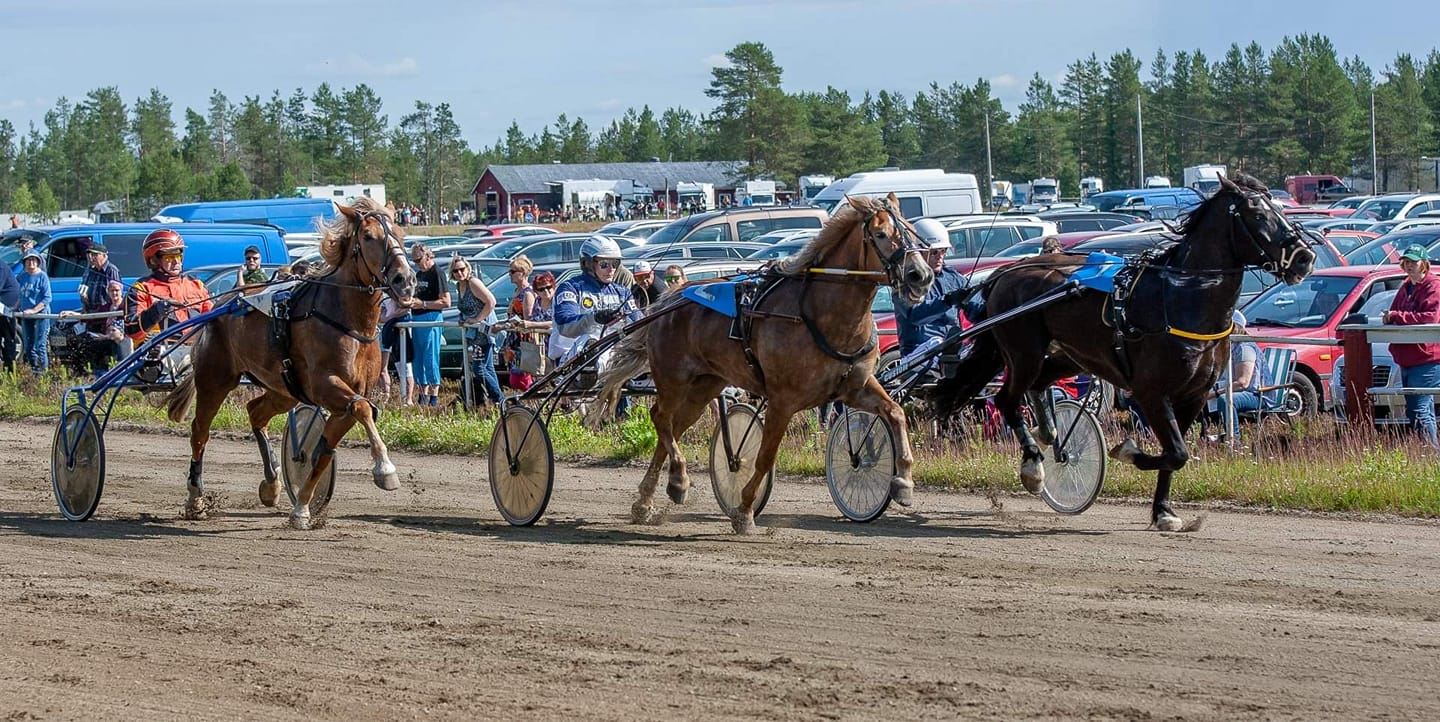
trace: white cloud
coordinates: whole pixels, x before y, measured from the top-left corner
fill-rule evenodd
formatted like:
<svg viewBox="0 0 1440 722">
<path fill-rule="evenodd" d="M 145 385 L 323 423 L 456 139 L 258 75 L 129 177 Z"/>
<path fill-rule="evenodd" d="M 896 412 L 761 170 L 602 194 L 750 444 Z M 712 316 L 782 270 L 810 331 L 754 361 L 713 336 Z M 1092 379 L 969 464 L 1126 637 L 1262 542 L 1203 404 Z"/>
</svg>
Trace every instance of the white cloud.
<svg viewBox="0 0 1440 722">
<path fill-rule="evenodd" d="M 1014 75 L 1008 74 L 1002 74 L 997 76 L 990 78 L 989 82 L 993 88 L 1012 88 L 1019 85 L 1019 80 Z"/>
<path fill-rule="evenodd" d="M 731 66 L 730 60 L 723 54 L 711 54 L 702 59 L 703 65 L 707 68 L 727 68 Z"/>
<path fill-rule="evenodd" d="M 329 76 L 347 76 L 367 78 L 414 76 L 419 74 L 419 63 L 413 58 L 408 56 L 389 63 L 376 63 L 351 53 L 341 58 L 328 58 L 309 64 L 306 69 L 313 73 Z"/>
</svg>

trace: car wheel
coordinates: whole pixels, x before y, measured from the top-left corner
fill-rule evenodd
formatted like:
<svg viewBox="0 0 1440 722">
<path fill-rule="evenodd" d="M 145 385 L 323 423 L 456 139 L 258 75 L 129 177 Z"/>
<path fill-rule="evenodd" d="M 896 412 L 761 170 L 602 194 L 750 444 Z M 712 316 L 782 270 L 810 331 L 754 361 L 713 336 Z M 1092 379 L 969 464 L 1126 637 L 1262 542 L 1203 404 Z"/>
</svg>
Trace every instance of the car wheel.
<svg viewBox="0 0 1440 722">
<path fill-rule="evenodd" d="M 1301 403 L 1300 416 L 1313 417 L 1320 413 L 1320 402 L 1315 384 L 1309 377 L 1297 370 L 1292 378 L 1291 389 L 1299 395 Z"/>
<path fill-rule="evenodd" d="M 901 355 L 898 346 L 888 351 L 882 353 L 876 365 L 874 373 L 875 377 L 880 377 L 887 371 L 900 363 Z"/>
</svg>

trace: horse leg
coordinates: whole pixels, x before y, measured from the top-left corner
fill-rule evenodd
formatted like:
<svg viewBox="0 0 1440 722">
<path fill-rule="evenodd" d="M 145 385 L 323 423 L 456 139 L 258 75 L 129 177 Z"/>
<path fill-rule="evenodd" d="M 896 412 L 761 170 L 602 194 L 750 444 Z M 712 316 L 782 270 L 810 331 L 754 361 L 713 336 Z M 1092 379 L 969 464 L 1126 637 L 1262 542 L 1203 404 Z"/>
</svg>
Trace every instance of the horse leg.
<svg viewBox="0 0 1440 722">
<path fill-rule="evenodd" d="M 356 396 L 352 400 L 347 413 L 364 427 L 371 448 L 372 460 L 372 479 L 376 486 L 382 490 L 391 491 L 399 489 L 397 469 L 388 456 L 388 449 L 380 436 L 377 425 L 378 411 L 372 402 L 362 396 Z"/>
<path fill-rule="evenodd" d="M 332 413 L 326 423 L 321 437 L 318 441 L 313 457 L 314 463 L 312 470 L 297 494 L 291 516 L 291 527 L 300 530 L 310 529 L 310 516 L 309 505 L 317 488 L 319 479 L 333 461 L 334 451 L 343 437 L 354 426 L 356 419 L 347 413 Z"/>
<path fill-rule="evenodd" d="M 1168 397 L 1137 396 L 1135 400 L 1149 419 L 1163 419 L 1164 423 L 1152 427 L 1162 448 L 1161 455 L 1143 454 L 1134 442 L 1128 438 L 1110 451 L 1112 458 L 1132 463 L 1139 471 L 1157 471 L 1156 489 L 1152 502 L 1152 529 L 1163 531 L 1180 531 L 1185 525 L 1183 519 L 1175 514 L 1168 501 L 1172 476 L 1188 462 L 1189 454 L 1183 438 L 1182 425 L 1177 418 L 1176 409 Z M 1188 430 L 1198 412 L 1195 404 L 1185 404 L 1183 427 Z"/>
<path fill-rule="evenodd" d="M 271 507 L 275 505 L 280 488 L 279 475 L 279 459 L 276 455 L 266 431 L 269 421 L 275 416 L 287 410 L 294 403 L 289 398 L 267 389 L 263 394 L 248 401 L 246 405 L 250 424 L 262 459 L 264 478 L 259 487 L 259 499 L 264 506 Z"/>
<path fill-rule="evenodd" d="M 894 436 L 896 455 L 896 476 L 891 479 L 890 495 L 892 500 L 904 507 L 910 507 L 913 503 L 914 482 L 912 478 L 913 456 L 908 435 L 908 424 L 903 408 L 888 395 L 875 377 L 871 375 L 862 387 L 845 398 L 845 402 L 853 407 L 876 415 L 886 420 Z"/>
<path fill-rule="evenodd" d="M 185 517 L 192 519 L 205 519 L 209 511 L 203 497 L 203 459 L 213 419 L 228 393 L 235 385 L 233 379 L 227 387 L 222 378 L 219 382 L 213 374 L 200 375 L 198 367 L 193 376 L 196 392 L 195 416 L 192 420 L 190 440 L 192 453 L 187 480 L 188 497 L 185 507 Z"/>
<path fill-rule="evenodd" d="M 1004 384 L 995 397 L 995 403 L 1009 427 L 1021 444 L 1022 458 L 1019 474 L 1022 483 L 1028 492 L 1037 495 L 1043 487 L 1044 480 L 1043 453 L 1024 421 L 1020 407 L 1033 380 L 1029 378 L 1022 379 L 1016 372 L 1017 367 L 1009 366 L 1009 373 Z"/>
<path fill-rule="evenodd" d="M 671 415 L 671 432 L 667 436 L 667 453 L 670 460 L 668 472 L 667 495 L 674 504 L 685 505 L 690 485 L 687 469 L 687 462 L 678 442 L 679 437 L 685 433 L 705 412 L 711 402 L 723 388 L 723 382 L 717 380 L 710 383 L 697 383 L 687 388 L 687 395 L 681 402 Z"/>
</svg>

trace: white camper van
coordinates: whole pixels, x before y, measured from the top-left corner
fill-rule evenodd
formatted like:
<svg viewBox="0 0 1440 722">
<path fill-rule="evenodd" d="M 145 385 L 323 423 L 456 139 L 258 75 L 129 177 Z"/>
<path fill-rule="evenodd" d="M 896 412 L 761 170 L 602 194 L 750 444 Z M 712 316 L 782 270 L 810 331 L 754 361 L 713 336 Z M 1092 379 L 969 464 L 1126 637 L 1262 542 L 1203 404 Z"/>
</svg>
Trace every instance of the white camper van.
<svg viewBox="0 0 1440 722">
<path fill-rule="evenodd" d="M 1059 199 L 1058 180 L 1046 177 L 1032 180 L 1030 185 L 1031 191 L 1029 203 L 1044 204 L 1056 203 Z"/>
<path fill-rule="evenodd" d="M 799 179 L 800 201 L 807 202 L 811 202 L 816 195 L 829 185 L 834 182 L 834 177 L 827 175 L 801 175 Z"/>
<path fill-rule="evenodd" d="M 753 206 L 759 206 L 764 207 L 777 205 L 777 190 L 775 181 L 765 180 L 748 180 L 738 185 L 735 189 L 733 194 L 736 205 Z"/>
<path fill-rule="evenodd" d="M 984 211 L 977 179 L 972 173 L 947 173 L 942 169 L 901 170 L 892 168 L 885 168 L 876 171 L 859 173 L 836 181 L 815 196 L 813 203 L 833 214 L 847 195 L 878 197 L 893 192 L 899 201 L 901 214 L 907 218 L 930 216 L 972 214 Z"/>
<path fill-rule="evenodd" d="M 1227 169 L 1226 165 L 1210 164 L 1204 164 L 1184 168 L 1184 185 L 1196 190 L 1203 196 L 1208 197 L 1212 195 L 1220 188 L 1220 177 L 1227 175 Z"/>
<path fill-rule="evenodd" d="M 1104 183 L 1102 178 L 1091 176 L 1080 179 L 1081 197 L 1082 201 L 1097 193 L 1104 192 Z"/>
</svg>

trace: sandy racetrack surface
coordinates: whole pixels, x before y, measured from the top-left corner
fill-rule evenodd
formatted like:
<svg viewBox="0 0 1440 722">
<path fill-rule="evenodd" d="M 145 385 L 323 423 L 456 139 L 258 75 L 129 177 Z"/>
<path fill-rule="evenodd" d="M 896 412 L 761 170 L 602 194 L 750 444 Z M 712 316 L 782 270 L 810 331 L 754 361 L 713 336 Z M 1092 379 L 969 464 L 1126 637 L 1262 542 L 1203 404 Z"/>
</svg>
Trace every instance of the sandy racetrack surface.
<svg viewBox="0 0 1440 722">
<path fill-rule="evenodd" d="M 51 426 L 0 423 L 0 719 L 574 718 L 633 719 L 1239 718 L 1331 719 L 1434 718 L 1440 665 L 1440 527 L 1425 523 L 1212 512 L 1198 534 L 1144 532 L 1145 508 L 1101 503 L 1080 517 L 1059 517 L 1032 498 L 1006 497 L 1000 512 L 983 496 L 918 490 L 914 513 L 892 511 L 870 526 L 843 522 L 817 480 L 781 479 L 760 524 L 772 533 L 737 539 L 719 514 L 702 472 L 687 505 L 657 527 L 626 522 L 639 470 L 561 465 L 549 513 L 535 528 L 511 529 L 494 510 L 480 458 L 395 454 L 404 488 L 387 494 L 370 484 L 365 449 L 342 448 L 335 504 L 325 527 L 301 534 L 285 527 L 285 511 L 258 506 L 259 465 L 253 444 L 216 439 L 209 449 L 206 483 L 225 500 L 222 513 L 208 521 L 181 521 L 187 444 L 181 437 L 109 431 L 107 491 L 95 519 L 77 524 L 60 519 L 48 484 Z"/>
</svg>

